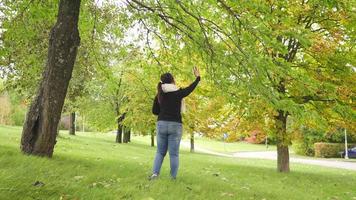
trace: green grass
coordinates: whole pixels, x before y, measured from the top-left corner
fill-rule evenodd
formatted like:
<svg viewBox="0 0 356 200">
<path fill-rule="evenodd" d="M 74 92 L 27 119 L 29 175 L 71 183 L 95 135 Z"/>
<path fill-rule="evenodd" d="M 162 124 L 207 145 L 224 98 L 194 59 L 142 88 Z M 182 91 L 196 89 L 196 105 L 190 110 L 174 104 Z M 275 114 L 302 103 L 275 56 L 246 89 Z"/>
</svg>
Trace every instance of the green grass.
<svg viewBox="0 0 356 200">
<path fill-rule="evenodd" d="M 268 145 L 268 149 L 264 144 L 251 144 L 244 142 L 238 142 L 226 143 L 222 141 L 211 139 L 196 137 L 195 140 L 195 144 L 198 148 L 199 147 L 217 152 L 224 153 L 246 152 L 251 151 L 275 151 L 277 146 L 273 145 Z M 135 141 L 149 144 L 146 142 L 150 141 L 150 136 L 135 136 Z M 189 143 L 191 141 L 185 137 L 184 141 Z"/>
<path fill-rule="evenodd" d="M 144 141 L 134 138 L 131 144 L 114 144 L 115 134 L 80 133 L 76 136 L 70 136 L 63 131 L 58 139 L 53 158 L 49 159 L 23 155 L 19 151 L 20 134 L 21 128 L 0 126 L 0 199 L 101 199 L 260 199 L 309 199 L 356 199 L 356 172 L 352 171 L 296 164 L 291 165 L 292 172 L 288 174 L 283 174 L 275 172 L 275 162 L 266 160 L 238 159 L 218 157 L 181 151 L 181 163 L 178 179 L 174 181 L 169 180 L 169 162 L 165 161 L 160 179 L 150 182 L 146 179 L 150 172 L 155 149 L 147 145 L 149 141 Z M 44 182 L 44 186 L 33 186 L 36 181 Z"/>
<path fill-rule="evenodd" d="M 206 148 L 214 151 L 221 152 L 232 153 L 236 152 L 249 151 L 269 151 L 276 150 L 276 146 L 272 145 L 268 145 L 268 149 L 264 144 L 251 144 L 244 142 L 238 142 L 226 143 L 222 141 L 219 141 L 210 139 L 202 138 L 196 138 L 195 140 L 195 144 L 200 147 Z"/>
</svg>

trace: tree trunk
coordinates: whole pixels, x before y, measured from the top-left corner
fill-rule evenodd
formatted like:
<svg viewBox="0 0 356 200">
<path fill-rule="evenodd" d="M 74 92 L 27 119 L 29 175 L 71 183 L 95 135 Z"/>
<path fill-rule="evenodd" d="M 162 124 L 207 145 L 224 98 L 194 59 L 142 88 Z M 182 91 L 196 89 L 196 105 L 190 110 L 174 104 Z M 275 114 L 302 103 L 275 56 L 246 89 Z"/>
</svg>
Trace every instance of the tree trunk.
<svg viewBox="0 0 356 200">
<path fill-rule="evenodd" d="M 128 143 L 129 141 L 130 136 L 131 132 L 130 128 L 126 127 L 124 127 L 124 132 L 123 143 Z"/>
<path fill-rule="evenodd" d="M 70 121 L 69 134 L 71 135 L 75 135 L 76 123 L 76 114 L 75 112 L 71 112 L 70 115 Z"/>
<path fill-rule="evenodd" d="M 288 172 L 290 171 L 289 164 L 289 152 L 288 145 L 283 145 L 277 144 L 277 168 L 278 172 Z"/>
<path fill-rule="evenodd" d="M 119 121 L 118 124 L 116 139 L 116 143 L 122 143 L 122 136 L 123 128 L 121 124 L 120 123 Z"/>
<path fill-rule="evenodd" d="M 82 119 L 82 132 L 85 132 L 85 119 L 83 114 Z"/>
<path fill-rule="evenodd" d="M 152 131 L 151 136 L 151 147 L 154 147 L 154 133 Z"/>
<path fill-rule="evenodd" d="M 190 151 L 192 154 L 195 150 L 194 149 L 194 133 L 191 133 L 190 138 Z"/>
<path fill-rule="evenodd" d="M 124 113 L 120 115 L 120 108 L 119 101 L 116 101 L 116 113 L 118 117 L 117 122 L 117 128 L 116 143 L 122 143 L 122 137 L 124 129 L 122 123 L 122 122 L 125 118 L 126 113 Z"/>
<path fill-rule="evenodd" d="M 21 141 L 21 149 L 23 153 L 51 157 L 56 143 L 56 133 L 62 110 L 69 82 L 71 78 L 74 65 L 80 40 L 78 28 L 78 20 L 81 0 L 60 0 L 59 5 L 57 21 L 53 28 L 51 29 L 46 67 L 43 76 L 42 81 L 37 92 L 37 95 L 30 106 L 23 129 Z"/>
<path fill-rule="evenodd" d="M 289 138 L 287 135 L 286 129 L 287 123 L 287 119 L 288 115 L 283 111 L 279 110 L 278 112 L 278 116 L 275 117 L 276 128 L 277 134 L 277 171 L 280 172 L 288 172 L 290 171 L 289 164 L 289 151 L 288 146 L 290 142 Z"/>
</svg>

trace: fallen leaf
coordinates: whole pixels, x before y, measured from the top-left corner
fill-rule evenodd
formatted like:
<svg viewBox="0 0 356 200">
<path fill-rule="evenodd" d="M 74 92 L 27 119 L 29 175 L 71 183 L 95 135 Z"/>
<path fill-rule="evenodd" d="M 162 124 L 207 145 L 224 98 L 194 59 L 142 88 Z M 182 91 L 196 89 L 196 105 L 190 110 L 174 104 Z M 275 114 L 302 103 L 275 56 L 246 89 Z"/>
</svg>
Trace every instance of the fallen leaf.
<svg viewBox="0 0 356 200">
<path fill-rule="evenodd" d="M 79 180 L 84 178 L 84 176 L 75 176 L 74 178 L 75 180 Z"/>
<path fill-rule="evenodd" d="M 232 193 L 224 192 L 220 194 L 222 195 L 220 196 L 226 196 L 233 197 L 235 195 Z"/>
<path fill-rule="evenodd" d="M 244 187 L 241 187 L 241 189 L 244 189 L 249 190 L 250 188 L 246 186 L 242 186 Z"/>
<path fill-rule="evenodd" d="M 224 177 L 221 178 L 221 179 L 226 182 L 228 181 L 228 179 Z"/>
<path fill-rule="evenodd" d="M 33 185 L 34 186 L 41 187 L 45 185 L 44 183 L 40 181 L 36 181 Z"/>
<path fill-rule="evenodd" d="M 213 173 L 213 176 L 219 176 L 220 173 Z"/>
</svg>

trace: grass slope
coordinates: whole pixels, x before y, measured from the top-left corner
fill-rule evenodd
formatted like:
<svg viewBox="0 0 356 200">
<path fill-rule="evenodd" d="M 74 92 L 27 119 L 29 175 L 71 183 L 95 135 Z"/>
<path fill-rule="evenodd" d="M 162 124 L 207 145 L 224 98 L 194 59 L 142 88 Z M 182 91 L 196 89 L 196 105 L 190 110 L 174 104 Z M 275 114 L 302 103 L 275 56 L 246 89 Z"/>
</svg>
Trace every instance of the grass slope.
<svg viewBox="0 0 356 200">
<path fill-rule="evenodd" d="M 351 171 L 293 164 L 291 174 L 282 174 L 275 172 L 275 161 L 225 158 L 199 154 L 192 154 L 186 151 L 181 151 L 181 165 L 177 181 L 171 181 L 168 176 L 169 164 L 166 159 L 163 166 L 162 175 L 159 180 L 150 182 L 146 179 L 150 172 L 155 149 L 148 146 L 146 142 L 133 138 L 133 142 L 129 144 L 114 144 L 114 134 L 80 133 L 76 136 L 70 136 L 65 132 L 61 133 L 56 146 L 53 159 L 22 155 L 19 151 L 20 135 L 21 129 L 17 127 L 10 127 L 0 126 L 0 199 L 120 199 L 260 199 L 356 199 L 356 173 Z M 34 186 L 35 181 L 39 181 L 45 185 Z"/>
</svg>

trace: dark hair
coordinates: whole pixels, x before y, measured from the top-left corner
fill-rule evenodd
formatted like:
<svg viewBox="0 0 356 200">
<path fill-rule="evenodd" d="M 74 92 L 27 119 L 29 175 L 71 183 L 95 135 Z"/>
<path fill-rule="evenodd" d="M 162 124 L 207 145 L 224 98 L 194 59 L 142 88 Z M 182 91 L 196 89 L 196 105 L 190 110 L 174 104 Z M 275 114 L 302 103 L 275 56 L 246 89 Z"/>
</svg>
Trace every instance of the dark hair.
<svg viewBox="0 0 356 200">
<path fill-rule="evenodd" d="M 172 74 L 170 73 L 165 73 L 161 75 L 160 80 L 162 80 L 158 83 L 157 88 L 157 94 L 158 102 L 161 103 L 163 98 L 163 95 L 162 84 L 165 84 L 174 83 L 174 79 Z"/>
</svg>

